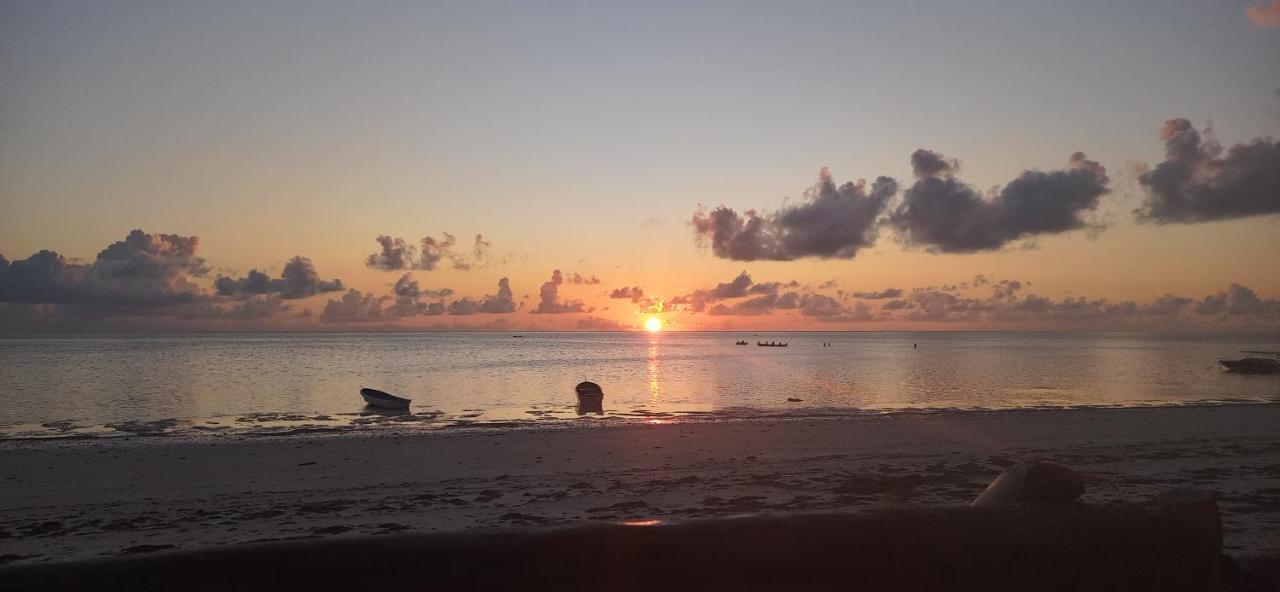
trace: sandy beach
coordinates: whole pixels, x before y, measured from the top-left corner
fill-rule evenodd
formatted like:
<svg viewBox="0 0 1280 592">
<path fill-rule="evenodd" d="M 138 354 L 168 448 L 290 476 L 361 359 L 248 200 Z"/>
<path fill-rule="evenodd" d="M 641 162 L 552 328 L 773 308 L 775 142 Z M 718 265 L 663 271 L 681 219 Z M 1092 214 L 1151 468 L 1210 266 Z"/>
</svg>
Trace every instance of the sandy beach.
<svg viewBox="0 0 1280 592">
<path fill-rule="evenodd" d="M 679 520 L 702 517 L 817 511 L 855 512 L 872 508 L 968 504 L 1001 470 L 1026 459 L 1052 459 L 1086 475 L 1085 502 L 1144 501 L 1166 488 L 1191 487 L 1219 491 L 1228 553 L 1280 553 L 1280 404 L 1148 408 L 906 413 L 833 419 L 684 423 L 554 430 L 474 430 L 420 434 L 378 433 L 266 437 L 214 436 L 199 438 L 139 437 L 106 440 L 8 441 L 0 443 L 0 544 L 5 564 L 39 563 L 300 538 L 341 537 L 596 521 Z"/>
</svg>

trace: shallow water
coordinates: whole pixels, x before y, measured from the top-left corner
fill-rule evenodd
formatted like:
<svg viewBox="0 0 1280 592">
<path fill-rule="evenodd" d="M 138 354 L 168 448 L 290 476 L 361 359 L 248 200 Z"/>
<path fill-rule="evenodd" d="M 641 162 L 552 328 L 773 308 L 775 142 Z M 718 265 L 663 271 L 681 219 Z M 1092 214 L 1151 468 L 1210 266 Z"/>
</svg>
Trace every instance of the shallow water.
<svg viewBox="0 0 1280 592">
<path fill-rule="evenodd" d="M 151 336 L 3 337 L 0 345 L 0 436 L 102 435 L 196 431 L 289 431 L 389 425 L 433 428 L 473 424 L 518 425 L 576 422 L 573 385 L 582 380 L 598 381 L 606 391 L 604 420 L 649 421 L 697 417 L 702 419 L 772 414 L 818 414 L 923 409 L 987 409 L 1056 406 L 1125 406 L 1280 400 L 1280 377 L 1224 374 L 1216 360 L 1249 349 L 1280 350 L 1280 336 L 1104 333 L 663 333 L 553 333 L 549 334 L 427 333 L 423 334 L 302 334 Z M 410 415 L 368 413 L 356 390 L 369 385 L 414 399 Z M 756 348 L 756 340 L 788 341 L 788 348 Z"/>
</svg>

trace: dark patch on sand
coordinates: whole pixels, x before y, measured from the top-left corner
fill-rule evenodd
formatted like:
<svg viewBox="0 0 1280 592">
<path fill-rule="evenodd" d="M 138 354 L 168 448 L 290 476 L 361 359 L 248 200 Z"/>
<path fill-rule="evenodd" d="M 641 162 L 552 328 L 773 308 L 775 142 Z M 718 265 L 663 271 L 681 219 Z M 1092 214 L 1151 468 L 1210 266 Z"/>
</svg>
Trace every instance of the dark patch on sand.
<svg viewBox="0 0 1280 592">
<path fill-rule="evenodd" d="M 130 555 L 155 552 L 165 550 L 177 548 L 176 545 L 168 544 L 144 544 L 124 548 L 120 550 L 119 554 L 124 555 Z"/>
</svg>

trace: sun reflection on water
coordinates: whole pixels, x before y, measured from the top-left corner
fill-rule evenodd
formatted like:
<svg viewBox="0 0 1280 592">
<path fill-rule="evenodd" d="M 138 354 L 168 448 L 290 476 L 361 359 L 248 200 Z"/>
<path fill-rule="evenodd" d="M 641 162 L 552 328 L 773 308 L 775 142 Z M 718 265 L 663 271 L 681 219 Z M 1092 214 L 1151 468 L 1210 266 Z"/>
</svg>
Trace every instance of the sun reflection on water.
<svg viewBox="0 0 1280 592">
<path fill-rule="evenodd" d="M 657 403 L 661 401 L 661 393 L 660 384 L 661 370 L 658 343 L 656 338 L 650 340 L 648 347 L 647 358 L 647 372 L 649 396 L 650 403 Z"/>
</svg>

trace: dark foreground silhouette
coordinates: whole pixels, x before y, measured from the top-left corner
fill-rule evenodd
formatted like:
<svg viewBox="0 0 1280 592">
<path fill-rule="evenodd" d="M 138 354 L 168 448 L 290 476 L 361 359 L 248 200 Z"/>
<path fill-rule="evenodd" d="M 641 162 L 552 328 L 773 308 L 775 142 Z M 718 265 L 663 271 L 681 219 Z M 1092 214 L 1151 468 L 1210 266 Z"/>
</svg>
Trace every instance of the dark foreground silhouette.
<svg viewBox="0 0 1280 592">
<path fill-rule="evenodd" d="M 183 590 L 478 589 L 632 590 L 707 589 L 980 590 L 1216 590 L 1223 589 L 1219 533 L 1175 512 L 1132 504 L 1015 504 L 1001 506 L 890 510 L 871 514 L 816 514 L 705 520 L 654 526 L 591 524 L 555 528 L 486 530 L 444 534 L 294 541 L 65 564 L 22 566 L 0 571 L 0 588 L 20 590 Z"/>
</svg>

